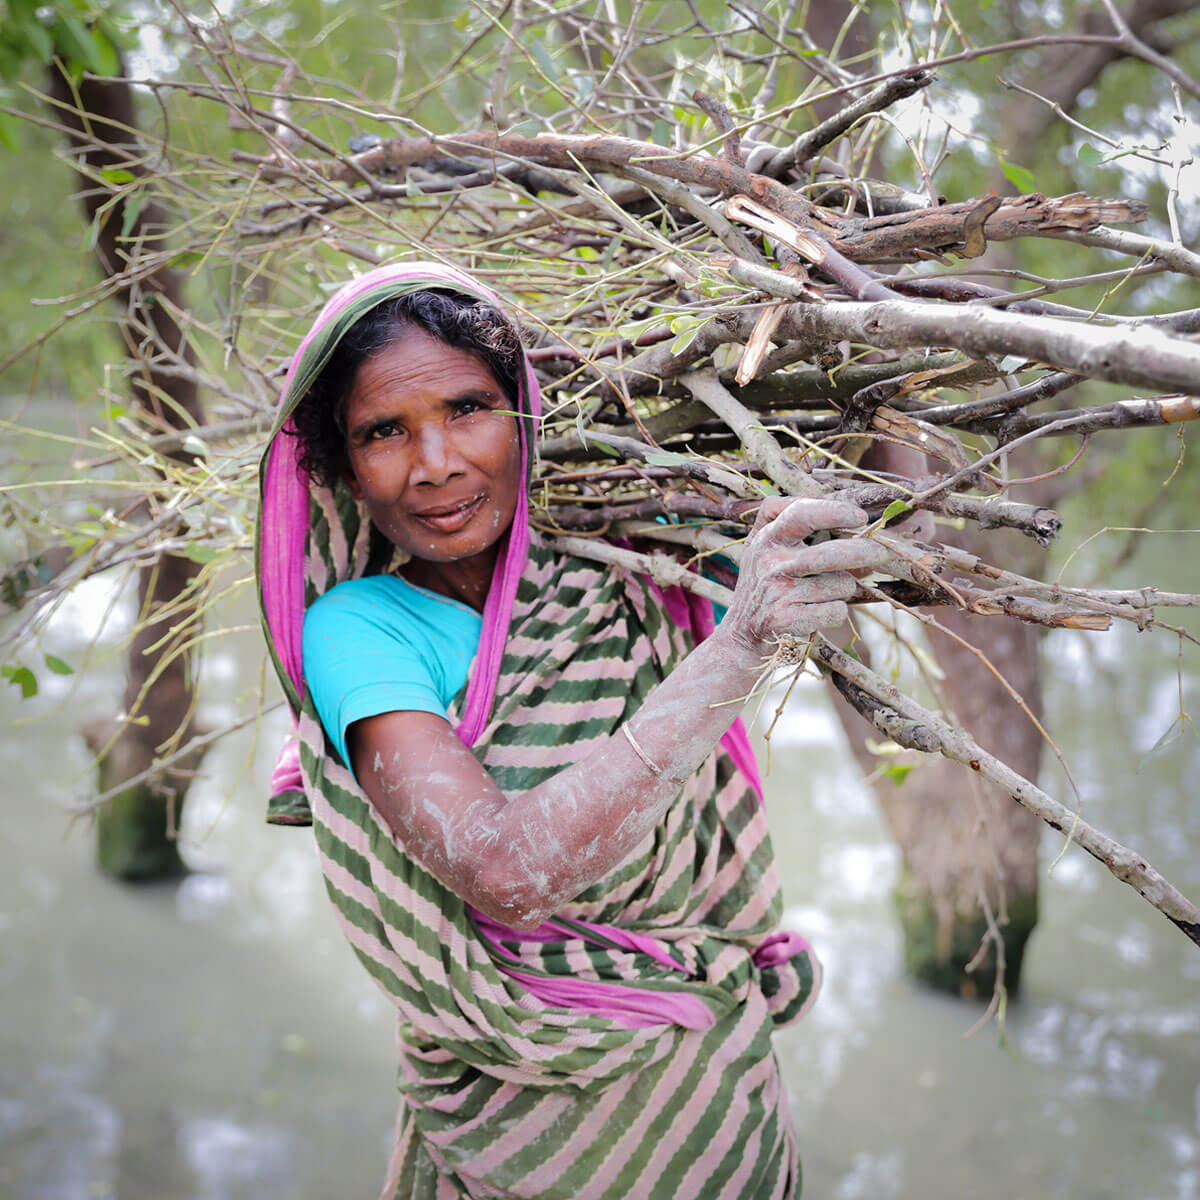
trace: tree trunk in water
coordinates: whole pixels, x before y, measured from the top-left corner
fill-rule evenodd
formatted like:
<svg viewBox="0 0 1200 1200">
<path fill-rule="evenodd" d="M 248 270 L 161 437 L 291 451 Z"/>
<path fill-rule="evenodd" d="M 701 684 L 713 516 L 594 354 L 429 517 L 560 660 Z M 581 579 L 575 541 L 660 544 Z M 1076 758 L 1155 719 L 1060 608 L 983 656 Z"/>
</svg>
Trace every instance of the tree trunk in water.
<svg viewBox="0 0 1200 1200">
<path fill-rule="evenodd" d="M 988 929 L 987 911 L 992 914 L 1003 938 L 1004 983 L 1010 994 L 1018 990 L 1025 946 L 1037 920 L 1039 819 L 960 764 L 937 757 L 921 764 L 899 787 L 884 779 L 875 790 L 903 857 L 903 872 L 894 896 L 905 939 L 905 963 L 908 974 L 941 990 L 972 998 L 992 995 L 999 955 L 993 945 L 971 972 L 966 969 L 979 950 Z M 1001 684 L 965 646 L 939 631 L 929 631 L 930 646 L 946 677 L 940 687 L 957 724 L 970 727 L 982 746 L 1030 779 L 1037 777 L 1042 738 Z M 1040 676 L 1037 632 L 1021 623 L 943 611 L 937 619 L 987 657 L 1040 718 Z"/>
<path fill-rule="evenodd" d="M 173 876 L 185 870 L 175 838 L 186 781 L 196 761 L 178 762 L 171 770 L 135 783 L 167 748 L 186 742 L 195 732 L 192 713 L 194 682 L 190 653 L 180 648 L 194 635 L 195 613 L 188 596 L 200 567 L 186 557 L 164 556 L 139 571 L 139 625 L 129 651 L 123 715 L 84 731 L 99 760 L 99 790 L 104 792 L 132 782 L 99 811 L 98 862 L 102 869 L 124 880 L 146 880 Z M 202 412 L 194 379 L 185 373 L 194 361 L 185 335 L 173 314 L 185 310 L 179 275 L 164 267 L 137 279 L 119 279 L 126 263 L 123 241 L 162 238 L 166 218 L 148 193 L 136 192 L 142 203 L 132 215 L 126 211 L 126 200 L 113 195 L 124 185 L 99 182 L 112 167 L 139 176 L 146 149 L 138 142 L 133 92 L 125 78 L 73 82 L 53 67 L 49 84 L 56 119 L 63 125 L 80 168 L 81 200 L 86 219 L 97 224 L 95 251 L 101 269 L 116 285 L 112 294 L 121 307 L 120 332 L 132 368 L 131 389 L 141 422 L 149 433 L 168 432 L 201 423 Z M 141 505 L 146 518 L 154 515 L 149 499 Z M 177 461 L 191 461 L 180 452 Z"/>
<path fill-rule="evenodd" d="M 906 973 L 942 991 L 972 999 L 992 996 L 998 964 L 1003 963 L 1002 982 L 1010 995 L 1018 991 L 1025 947 L 1038 919 L 1038 848 L 1042 826 L 1038 818 L 959 763 L 929 755 L 898 785 L 888 776 L 875 779 L 874 790 L 902 857 L 902 872 L 894 898 L 904 937 Z M 949 632 L 926 628 L 929 648 L 945 677 L 938 686 L 952 723 L 969 728 L 982 746 L 1026 777 L 1036 780 L 1042 749 L 1041 734 L 980 656 L 992 664 L 1041 721 L 1040 635 L 1036 628 L 1001 616 L 975 617 L 949 608 L 927 609 Z M 938 537 L 1020 572 L 1035 574 L 1046 553 L 1029 540 L 1009 531 L 959 533 L 942 529 Z M 836 710 L 860 767 L 869 775 L 881 764 L 865 745 L 874 732 L 850 706 L 833 692 Z M 883 446 L 868 454 L 877 469 L 901 468 L 895 457 L 909 452 Z M 990 943 L 979 953 L 990 928 L 989 912 L 1000 933 L 1002 948 Z M 1006 542 L 1004 554 L 994 552 L 998 539 Z"/>
</svg>

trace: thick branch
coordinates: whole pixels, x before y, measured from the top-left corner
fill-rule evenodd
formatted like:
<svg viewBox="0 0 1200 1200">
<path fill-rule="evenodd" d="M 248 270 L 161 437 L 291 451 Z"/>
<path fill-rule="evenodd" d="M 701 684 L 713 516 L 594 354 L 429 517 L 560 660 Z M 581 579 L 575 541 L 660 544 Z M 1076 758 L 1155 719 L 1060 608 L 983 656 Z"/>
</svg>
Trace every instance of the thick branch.
<svg viewBox="0 0 1200 1200">
<path fill-rule="evenodd" d="M 720 384 L 715 371 L 710 369 L 688 373 L 681 382 L 733 430 L 746 450 L 747 457 L 775 483 L 784 494 L 813 497 L 821 495 L 822 490 L 809 475 L 788 459 L 772 435 L 764 429 L 755 414 L 741 404 Z"/>
<path fill-rule="evenodd" d="M 236 157 L 255 162 L 263 176 L 279 179 L 306 172 L 325 180 L 355 182 L 363 171 L 375 173 L 414 165 L 452 153 L 484 152 L 511 160 L 523 160 L 578 173 L 581 166 L 594 170 L 620 171 L 631 166 L 694 188 L 704 188 L 725 196 L 746 195 L 791 221 L 824 237 L 836 252 L 855 262 L 910 259 L 921 254 L 967 245 L 971 219 L 978 214 L 979 201 L 869 218 L 844 216 L 818 206 L 773 179 L 754 173 L 725 158 L 702 154 L 680 155 L 653 144 L 607 135 L 578 136 L 543 133 L 534 136 L 478 131 L 429 138 L 391 139 L 345 163 L 337 160 L 307 160 L 289 170 L 273 160 L 244 155 Z M 1051 199 L 1035 194 L 1003 199 L 977 231 L 990 240 L 1007 240 L 1040 232 L 1092 230 L 1101 224 L 1144 220 L 1147 206 L 1138 201 L 1098 200 L 1078 194 Z"/>
<path fill-rule="evenodd" d="M 976 357 L 1016 355 L 1092 378 L 1174 392 L 1188 393 L 1200 376 L 1200 345 L 1148 328 L 1102 328 L 980 307 L 940 305 L 890 301 L 826 304 L 796 303 L 788 312 L 792 329 L 814 341 L 846 339 L 892 349 L 907 349 L 919 346 L 952 346 Z M 741 282 L 781 296 L 795 296 L 801 289 L 788 276 L 735 262 L 730 273 Z"/>
<path fill-rule="evenodd" d="M 806 162 L 847 131 L 864 116 L 881 110 L 929 86 L 935 79 L 933 72 L 918 70 L 914 74 L 898 76 L 884 81 L 858 100 L 853 102 L 799 137 L 788 147 L 776 153 L 760 169 L 761 173 L 777 179 L 793 168 Z"/>
<path fill-rule="evenodd" d="M 1113 875 L 1131 886 L 1191 939 L 1200 946 L 1200 910 L 1141 856 L 1101 832 L 980 747 L 965 731 L 956 729 L 818 635 L 812 654 L 820 663 L 846 678 L 907 721 L 921 724 L 936 741 L 940 754 L 964 764 L 988 779 L 1053 828 L 1065 834 L 1108 868 Z"/>
</svg>

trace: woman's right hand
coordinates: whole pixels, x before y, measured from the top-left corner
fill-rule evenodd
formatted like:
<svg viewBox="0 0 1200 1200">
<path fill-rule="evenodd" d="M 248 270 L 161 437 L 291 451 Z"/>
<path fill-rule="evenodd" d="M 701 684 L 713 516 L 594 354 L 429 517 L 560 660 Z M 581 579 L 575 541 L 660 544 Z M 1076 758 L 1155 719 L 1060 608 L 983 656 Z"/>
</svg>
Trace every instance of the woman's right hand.
<svg viewBox="0 0 1200 1200">
<path fill-rule="evenodd" d="M 741 558 L 734 600 L 720 630 L 760 654 L 779 635 L 806 636 L 819 629 L 835 626 L 847 620 L 847 602 L 857 586 L 853 572 L 880 568 L 889 553 L 878 543 L 864 538 L 837 538 L 807 546 L 804 540 L 817 531 L 862 528 L 868 521 L 867 514 L 855 505 L 836 500 L 771 497 L 763 502 Z"/>
</svg>

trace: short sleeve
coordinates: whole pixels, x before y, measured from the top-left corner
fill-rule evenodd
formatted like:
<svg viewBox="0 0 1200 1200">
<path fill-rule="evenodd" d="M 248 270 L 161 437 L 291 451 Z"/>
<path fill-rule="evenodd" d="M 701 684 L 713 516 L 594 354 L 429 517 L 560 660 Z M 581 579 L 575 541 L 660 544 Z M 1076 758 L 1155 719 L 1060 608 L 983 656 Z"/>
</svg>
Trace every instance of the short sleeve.
<svg viewBox="0 0 1200 1200">
<path fill-rule="evenodd" d="M 342 583 L 318 600 L 306 613 L 303 635 L 303 659 L 306 684 L 321 722 L 343 762 L 350 766 L 345 733 L 354 722 L 389 711 L 423 711 L 446 717 L 446 708 L 465 681 L 478 641 L 479 617 L 469 610 L 389 576 Z"/>
</svg>

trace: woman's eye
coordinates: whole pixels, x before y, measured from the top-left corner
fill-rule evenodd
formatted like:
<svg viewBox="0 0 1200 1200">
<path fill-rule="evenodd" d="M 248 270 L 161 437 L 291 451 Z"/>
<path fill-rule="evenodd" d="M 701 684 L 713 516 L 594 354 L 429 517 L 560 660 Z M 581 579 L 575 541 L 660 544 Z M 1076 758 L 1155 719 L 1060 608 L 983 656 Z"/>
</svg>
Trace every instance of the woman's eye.
<svg viewBox="0 0 1200 1200">
<path fill-rule="evenodd" d="M 368 436 L 368 440 L 377 440 L 391 437 L 397 434 L 399 430 L 397 424 L 393 422 L 381 422 L 370 429 Z"/>
<path fill-rule="evenodd" d="M 463 399 L 456 402 L 455 407 L 455 411 L 456 415 L 465 416 L 469 416 L 485 409 L 485 405 L 480 401 L 473 399 Z"/>
</svg>

